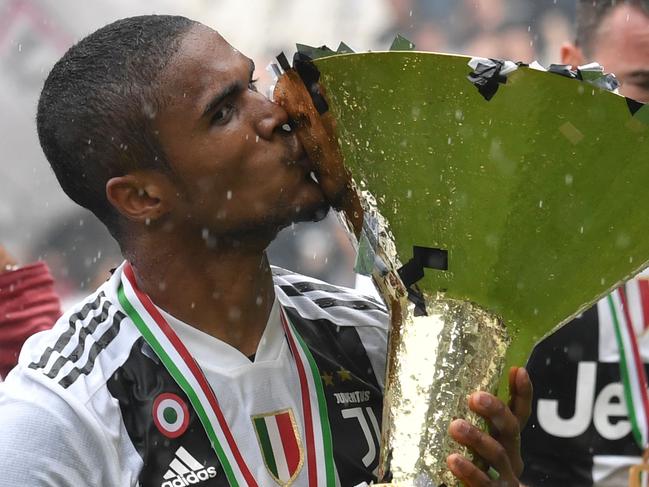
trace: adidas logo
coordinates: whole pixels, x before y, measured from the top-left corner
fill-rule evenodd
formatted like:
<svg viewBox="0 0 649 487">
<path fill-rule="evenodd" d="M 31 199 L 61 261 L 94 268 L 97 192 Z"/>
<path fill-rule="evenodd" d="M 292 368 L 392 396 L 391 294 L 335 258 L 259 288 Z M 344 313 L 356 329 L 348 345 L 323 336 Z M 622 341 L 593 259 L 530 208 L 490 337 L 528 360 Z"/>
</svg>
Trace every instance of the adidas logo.
<svg viewBox="0 0 649 487">
<path fill-rule="evenodd" d="M 163 477 L 164 481 L 162 482 L 161 487 L 185 487 L 197 484 L 216 476 L 217 470 L 215 466 L 206 467 L 196 460 L 185 448 L 181 446 L 176 451 L 173 460 L 169 463 L 169 468 Z"/>
</svg>

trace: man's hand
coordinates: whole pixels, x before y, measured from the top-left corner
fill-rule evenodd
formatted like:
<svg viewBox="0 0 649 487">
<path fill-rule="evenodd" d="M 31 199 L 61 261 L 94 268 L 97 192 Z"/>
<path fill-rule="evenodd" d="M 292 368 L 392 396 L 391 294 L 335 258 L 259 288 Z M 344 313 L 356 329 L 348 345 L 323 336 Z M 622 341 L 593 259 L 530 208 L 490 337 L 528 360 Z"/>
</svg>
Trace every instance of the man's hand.
<svg viewBox="0 0 649 487">
<path fill-rule="evenodd" d="M 15 268 L 16 263 L 12 256 L 10 255 L 2 245 L 0 245 L 0 273 L 6 272 Z"/>
<path fill-rule="evenodd" d="M 459 443 L 468 447 L 491 467 L 490 472 L 485 472 L 465 458 L 458 454 L 451 454 L 447 459 L 447 463 L 452 473 L 468 487 L 488 486 L 519 487 L 518 478 L 524 469 L 520 451 L 520 432 L 530 416 L 532 397 L 532 386 L 528 375 L 524 368 L 512 367 L 509 372 L 510 401 L 508 406 L 495 396 L 485 392 L 478 392 L 471 395 L 468 400 L 469 408 L 487 420 L 491 435 L 483 432 L 463 419 L 458 419 L 452 422 L 449 428 L 450 435 Z"/>
</svg>

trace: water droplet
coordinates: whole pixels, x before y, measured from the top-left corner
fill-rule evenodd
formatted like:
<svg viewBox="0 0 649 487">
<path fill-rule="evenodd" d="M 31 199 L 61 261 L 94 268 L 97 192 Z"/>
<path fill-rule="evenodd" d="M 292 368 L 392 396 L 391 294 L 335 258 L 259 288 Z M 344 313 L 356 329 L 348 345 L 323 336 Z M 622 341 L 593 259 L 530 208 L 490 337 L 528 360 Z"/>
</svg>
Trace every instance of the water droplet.
<svg viewBox="0 0 649 487">
<path fill-rule="evenodd" d="M 241 316 L 241 311 L 238 307 L 234 306 L 232 306 L 228 311 L 228 315 L 229 319 L 234 320 L 239 320 Z"/>
</svg>

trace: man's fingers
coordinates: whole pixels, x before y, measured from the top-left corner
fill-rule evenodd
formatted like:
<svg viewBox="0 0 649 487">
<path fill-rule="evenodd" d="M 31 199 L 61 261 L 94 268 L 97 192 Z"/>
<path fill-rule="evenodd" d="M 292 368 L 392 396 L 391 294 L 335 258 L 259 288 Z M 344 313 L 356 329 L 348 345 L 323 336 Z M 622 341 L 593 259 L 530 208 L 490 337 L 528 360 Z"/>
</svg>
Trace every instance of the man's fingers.
<svg viewBox="0 0 649 487">
<path fill-rule="evenodd" d="M 478 392 L 471 395 L 469 399 L 469 406 L 471 410 L 475 412 L 488 421 L 494 435 L 500 438 L 504 439 L 508 438 L 515 439 L 520 435 L 520 424 L 516 415 L 499 399 L 491 394 L 484 392 Z"/>
<path fill-rule="evenodd" d="M 521 473 L 523 467 L 523 463 L 520 454 L 520 424 L 518 419 L 514 414 L 500 399 L 486 392 L 479 392 L 471 395 L 469 399 L 469 407 L 487 421 L 491 429 L 492 438 L 484 432 L 483 434 L 491 439 L 501 447 L 511 461 L 512 471 L 517 475 Z M 488 462 L 495 467 L 489 458 L 484 457 Z"/>
<path fill-rule="evenodd" d="M 480 430 L 463 419 L 457 419 L 452 422 L 449 428 L 450 435 L 459 443 L 469 448 L 498 471 L 503 481 L 512 479 L 515 477 L 510 460 L 509 454 L 503 445 L 490 435 Z M 467 473 L 470 469 L 467 466 Z"/>
<path fill-rule="evenodd" d="M 523 367 L 512 367 L 509 372 L 509 381 L 510 397 L 509 406 L 519 422 L 520 429 L 522 430 L 530 417 L 533 392 L 531 381 L 527 372 Z"/>
<path fill-rule="evenodd" d="M 499 399 L 493 395 L 482 391 L 472 394 L 469 398 L 469 408 L 486 420 L 491 429 L 491 436 L 462 419 L 454 420 L 449 427 L 449 434 L 459 443 L 469 448 L 497 471 L 500 476 L 496 485 L 510 486 L 518 485 L 517 477 L 522 472 L 523 464 L 520 454 L 520 432 L 530 415 L 532 396 L 532 386 L 528 375 L 524 368 L 513 367 L 509 372 L 510 399 L 508 407 Z M 494 484 L 485 473 L 472 463 L 458 455 L 452 455 L 446 460 L 452 472 L 468 486 L 487 485 Z"/>
<path fill-rule="evenodd" d="M 465 458 L 458 454 L 451 454 L 447 459 L 447 464 L 451 472 L 467 487 L 482 486 L 489 485 L 490 480 L 486 473 L 479 469 L 475 465 Z"/>
</svg>

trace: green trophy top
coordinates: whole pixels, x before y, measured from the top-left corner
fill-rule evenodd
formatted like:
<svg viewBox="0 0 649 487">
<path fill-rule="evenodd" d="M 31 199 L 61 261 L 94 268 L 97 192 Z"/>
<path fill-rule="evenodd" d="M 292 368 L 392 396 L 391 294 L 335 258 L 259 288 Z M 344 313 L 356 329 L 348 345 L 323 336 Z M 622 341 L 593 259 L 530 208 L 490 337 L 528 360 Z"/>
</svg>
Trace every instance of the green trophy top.
<svg viewBox="0 0 649 487">
<path fill-rule="evenodd" d="M 534 343 L 558 325 L 566 322 L 624 280 L 640 270 L 649 262 L 649 218 L 645 218 L 649 202 L 649 134 L 645 107 L 633 113 L 626 99 L 581 81 L 523 67 L 511 73 L 488 102 L 466 77 L 471 70 L 467 57 L 418 52 L 385 52 L 336 55 L 315 60 L 337 127 L 345 162 L 361 189 L 369 189 L 376 197 L 380 212 L 388 219 L 402 263 L 411 259 L 414 245 L 448 250 L 448 271 L 427 269 L 418 286 L 430 295 L 443 289 L 449 297 L 472 301 L 502 317 L 514 339 L 507 362 L 523 364 Z"/>
</svg>

